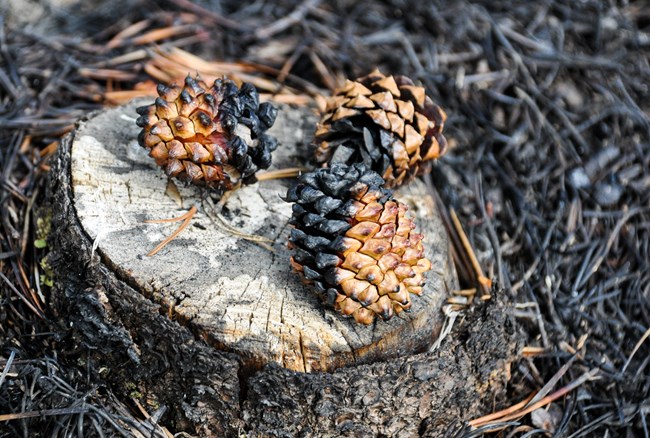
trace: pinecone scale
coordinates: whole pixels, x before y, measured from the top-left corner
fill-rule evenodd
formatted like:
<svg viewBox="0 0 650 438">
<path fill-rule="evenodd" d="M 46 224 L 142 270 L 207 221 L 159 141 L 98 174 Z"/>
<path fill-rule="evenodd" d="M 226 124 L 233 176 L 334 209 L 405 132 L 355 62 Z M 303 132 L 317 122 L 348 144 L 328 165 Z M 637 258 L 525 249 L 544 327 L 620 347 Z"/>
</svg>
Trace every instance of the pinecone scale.
<svg viewBox="0 0 650 438">
<path fill-rule="evenodd" d="M 387 187 L 394 187 L 407 182 L 429 169 L 431 161 L 441 156 L 447 149 L 447 143 L 442 131 L 446 117 L 446 113 L 427 96 L 423 87 L 417 86 L 406 76 L 386 76 L 377 70 L 355 81 L 346 81 L 345 85 L 336 91 L 328 103 L 315 134 L 315 160 L 324 166 L 337 162 L 348 164 L 363 162 L 385 179 Z"/>
</svg>

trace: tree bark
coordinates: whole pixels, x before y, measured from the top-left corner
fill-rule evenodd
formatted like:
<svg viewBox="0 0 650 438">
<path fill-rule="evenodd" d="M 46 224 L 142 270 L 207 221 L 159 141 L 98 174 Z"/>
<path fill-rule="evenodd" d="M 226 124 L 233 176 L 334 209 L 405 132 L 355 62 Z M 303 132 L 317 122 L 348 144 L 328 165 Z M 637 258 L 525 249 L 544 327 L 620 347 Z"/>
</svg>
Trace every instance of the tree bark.
<svg viewBox="0 0 650 438">
<path fill-rule="evenodd" d="M 46 214 L 53 222 L 48 260 L 56 279 L 50 306 L 78 335 L 78 342 L 92 352 L 89 357 L 91 369 L 104 370 L 105 378 L 131 393 L 135 388 L 151 406 L 168 405 L 175 425 L 207 436 L 233 435 L 243 428 L 253 435 L 373 434 L 432 433 L 449 420 L 450 412 L 462 418 L 502 386 L 516 348 L 513 324 L 496 302 L 473 314 L 473 326 L 463 326 L 466 344 L 450 342 L 437 352 L 426 352 L 440 331 L 443 318 L 440 309 L 449 292 L 458 287 L 449 251 L 449 244 L 431 198 L 419 181 L 395 194 L 410 206 L 433 264 L 423 296 L 414 300 L 412 312 L 366 327 L 325 308 L 289 268 L 286 242 L 291 207 L 281 199 L 291 181 L 287 180 L 264 181 L 235 191 L 218 214 L 208 192 L 171 183 L 136 143 L 135 103 L 92 115 L 62 142 L 50 175 Z M 272 133 L 282 144 L 274 154 L 274 168 L 303 165 L 316 118 L 309 109 L 282 107 Z M 147 224 L 143 220 L 174 216 L 194 205 L 199 209 L 190 226 L 154 258 L 144 255 L 177 225 Z M 238 234 L 258 235 L 269 239 L 272 251 Z M 489 334 L 480 332 L 480 327 L 489 327 Z"/>
</svg>

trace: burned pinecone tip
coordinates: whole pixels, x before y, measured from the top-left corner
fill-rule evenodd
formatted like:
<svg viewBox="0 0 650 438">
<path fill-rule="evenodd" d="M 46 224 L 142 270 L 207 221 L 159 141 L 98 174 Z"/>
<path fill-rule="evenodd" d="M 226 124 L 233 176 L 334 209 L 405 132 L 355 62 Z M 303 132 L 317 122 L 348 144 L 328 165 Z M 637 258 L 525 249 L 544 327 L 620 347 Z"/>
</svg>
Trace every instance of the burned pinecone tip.
<svg viewBox="0 0 650 438">
<path fill-rule="evenodd" d="M 361 324 L 371 324 L 377 315 L 386 321 L 397 313 L 412 308 L 411 294 L 421 295 L 425 282 L 424 273 L 432 267 L 430 261 L 425 257 L 421 234 L 414 233 L 415 224 L 406 214 L 408 206 L 394 199 L 391 191 L 382 187 L 385 183 L 382 177 L 362 163 L 350 166 L 335 162 L 331 167 L 303 174 L 295 185 L 288 190 L 286 201 L 294 203 L 291 223 L 294 227 L 290 233 L 289 246 L 295 251 L 290 263 L 308 284 L 312 284 L 319 297 L 327 304 L 345 315 L 350 315 Z"/>
<path fill-rule="evenodd" d="M 387 76 L 376 70 L 366 76 L 353 80 L 349 80 L 335 92 L 328 102 L 315 133 L 315 160 L 324 166 L 338 161 L 347 164 L 362 162 L 385 178 L 386 187 L 395 187 L 408 182 L 429 169 L 432 161 L 443 155 L 448 150 L 447 142 L 442 132 L 446 118 L 446 113 L 427 96 L 424 88 L 417 85 L 406 76 Z"/>
<path fill-rule="evenodd" d="M 158 96 L 152 104 L 137 108 L 138 117 L 135 123 L 142 128 L 138 138 L 139 144 L 149 150 L 149 154 L 165 171 L 168 176 L 223 191 L 229 190 L 242 183 L 247 184 L 255 181 L 255 171 L 269 167 L 271 163 L 271 153 L 278 145 L 277 139 L 265 133 L 274 123 L 278 111 L 271 103 L 260 103 L 258 93 L 253 85 L 245 83 L 240 88 L 231 80 L 224 78 L 215 80 L 214 84 L 210 87 L 198 77 L 193 78 L 188 74 L 182 86 L 176 84 L 166 85 L 160 84 L 157 88 Z"/>
</svg>

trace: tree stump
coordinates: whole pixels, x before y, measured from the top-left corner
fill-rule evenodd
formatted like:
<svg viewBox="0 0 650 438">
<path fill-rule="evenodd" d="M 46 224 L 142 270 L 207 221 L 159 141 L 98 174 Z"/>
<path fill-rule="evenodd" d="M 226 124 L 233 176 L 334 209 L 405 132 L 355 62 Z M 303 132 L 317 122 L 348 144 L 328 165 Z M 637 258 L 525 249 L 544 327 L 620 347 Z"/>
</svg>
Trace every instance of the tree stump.
<svg viewBox="0 0 650 438">
<path fill-rule="evenodd" d="M 172 420 L 180 427 L 205 435 L 230 435 L 243 428 L 252 433 L 279 435 L 334 433 L 398 433 L 419 430 L 410 417 L 431 418 L 430 408 L 465 383 L 444 382 L 445 390 L 421 384 L 441 372 L 427 350 L 439 334 L 443 318 L 440 308 L 448 294 L 458 286 L 451 258 L 448 240 L 429 193 L 419 180 L 396 193 L 396 197 L 409 205 L 432 264 L 423 296 L 414 298 L 412 311 L 365 327 L 326 308 L 290 268 L 287 241 L 292 206 L 282 200 L 291 180 L 267 180 L 232 192 L 220 213 L 215 211 L 206 190 L 171 183 L 137 143 L 135 103 L 92 115 L 63 141 L 49 178 L 47 215 L 52 218 L 49 263 L 57 279 L 50 304 L 57 314 L 78 333 L 80 342 L 93 353 L 88 356 L 93 368 L 109 374 L 108 379 L 126 390 L 136 388 L 153 407 L 162 404 L 173 406 Z M 283 107 L 271 132 L 281 143 L 273 158 L 273 169 L 305 165 L 316 116 L 309 108 Z M 495 367 L 480 385 L 496 384 L 507 371 L 508 357 L 514 350 L 511 330 L 501 330 L 502 335 L 489 340 L 495 354 L 480 360 Z M 163 219 L 183 213 L 192 206 L 199 208 L 188 229 L 153 258 L 145 254 L 176 228 L 177 224 L 148 224 L 145 220 Z M 402 409 L 400 397 L 407 397 L 412 405 L 396 424 L 390 418 Z M 270 240 L 270 250 L 241 235 L 258 235 Z M 476 396 L 457 405 L 475 406 L 481 400 Z M 477 373 L 469 363 L 464 369 L 466 379 Z M 409 390 L 401 395 L 396 390 L 403 383 Z M 361 391 L 349 394 L 344 383 Z M 372 410 L 372 418 L 364 418 L 366 409 Z M 291 408 L 301 413 L 294 419 Z M 479 396 L 486 390 L 477 386 Z"/>
</svg>

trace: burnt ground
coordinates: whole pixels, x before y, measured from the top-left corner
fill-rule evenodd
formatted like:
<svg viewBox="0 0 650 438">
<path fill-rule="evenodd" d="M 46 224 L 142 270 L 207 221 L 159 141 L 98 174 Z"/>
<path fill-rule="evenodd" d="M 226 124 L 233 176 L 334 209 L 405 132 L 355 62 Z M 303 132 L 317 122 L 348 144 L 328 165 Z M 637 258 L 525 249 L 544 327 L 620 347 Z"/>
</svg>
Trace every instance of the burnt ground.
<svg viewBox="0 0 650 438">
<path fill-rule="evenodd" d="M 445 132 L 453 148 L 433 169 L 432 179 L 444 205 L 457 213 L 483 270 L 509 302 L 526 346 L 512 369 L 507 395 L 494 403 L 493 412 L 513 406 L 538 390 L 534 412 L 488 419 L 476 418 L 491 412 L 469 413 L 449 430 L 450 435 L 650 436 L 650 104 L 650 10 L 644 2 L 549 0 L 543 2 L 463 1 L 321 2 L 317 0 L 257 2 L 167 0 L 101 2 L 0 0 L 0 285 L 2 305 L 0 309 L 0 436 L 102 435 L 132 434 L 157 421 L 174 433 L 163 408 L 155 411 L 138 403 L 138 393 L 119 394 L 101 380 L 101 371 L 85 368 L 84 351 L 69 351 L 74 333 L 55 323 L 45 307 L 52 278 L 43 259 L 47 252 L 47 220 L 37 218 L 49 161 L 61 136 L 84 114 L 150 90 L 154 80 L 174 79 L 190 53 L 210 62 L 214 70 L 254 82 L 264 93 L 280 93 L 286 102 L 327 93 L 343 78 L 361 76 L 376 67 L 387 73 L 405 74 L 421 82 L 449 116 Z M 476 287 L 475 274 L 459 259 L 459 270 L 467 288 Z"/>
</svg>

